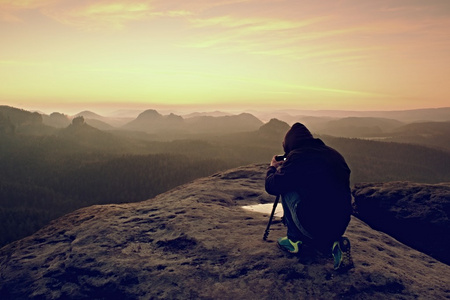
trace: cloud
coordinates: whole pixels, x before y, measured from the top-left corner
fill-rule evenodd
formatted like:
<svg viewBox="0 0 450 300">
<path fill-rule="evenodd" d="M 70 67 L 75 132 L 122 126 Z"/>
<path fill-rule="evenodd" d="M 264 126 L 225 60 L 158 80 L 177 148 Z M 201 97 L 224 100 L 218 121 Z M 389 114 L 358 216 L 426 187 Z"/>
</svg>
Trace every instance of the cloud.
<svg viewBox="0 0 450 300">
<path fill-rule="evenodd" d="M 24 0 L 20 1 L 6 0 L 0 0 L 0 21 L 7 22 L 23 22 L 23 20 L 20 16 L 20 12 L 30 10 L 34 10 L 38 9 L 54 4 L 58 2 L 58 0 Z"/>
<path fill-rule="evenodd" d="M 185 9 L 175 9 L 159 10 L 155 8 L 154 1 L 148 1 L 136 0 L 132 1 L 120 0 L 79 0 L 75 1 L 63 0 L 36 0 L 10 1 L 0 0 L 0 20 L 10 22 L 26 22 L 27 20 L 21 17 L 21 12 L 26 11 L 34 11 L 51 18 L 65 25 L 77 27 L 84 30 L 122 29 L 130 22 L 159 17 L 184 17 L 189 16 L 193 13 Z"/>
<path fill-rule="evenodd" d="M 218 52 L 256 54 L 282 57 L 299 60 L 306 59 L 320 59 L 337 62 L 349 62 L 356 58 L 367 57 L 377 53 L 381 48 L 399 51 L 409 47 L 424 47 L 427 43 L 446 48 L 449 43 L 447 38 L 450 22 L 447 17 L 435 18 L 431 15 L 422 16 L 418 19 L 416 12 L 429 12 L 437 9 L 431 5 L 414 6 L 402 1 L 395 5 L 389 1 L 384 1 L 379 5 L 364 3 L 356 5 L 340 5 L 326 1 L 315 4 L 301 5 L 297 1 L 253 0 L 220 0 L 216 1 L 204 0 L 188 1 L 164 0 L 32 0 L 10 1 L 0 0 L 0 19 L 9 22 L 28 21 L 20 18 L 20 11 L 34 10 L 63 24 L 90 31 L 123 29 L 133 22 L 164 18 L 178 18 L 183 20 L 179 32 L 176 27 L 171 28 L 170 37 L 177 45 L 189 48 L 200 48 Z M 167 23 L 158 28 L 156 23 L 154 30 L 159 30 L 164 35 Z M 419 45 L 416 40 L 428 41 Z M 408 17 L 412 11 L 414 18 Z"/>
<path fill-rule="evenodd" d="M 387 5 L 382 8 L 367 5 L 354 8 L 350 13 L 343 10 L 322 10 L 306 13 L 290 14 L 286 12 L 275 11 L 268 18 L 267 9 L 259 12 L 259 17 L 254 14 L 245 16 L 245 12 L 235 12 L 224 15 L 209 16 L 205 14 L 190 18 L 193 33 L 184 45 L 193 48 L 201 48 L 224 53 L 232 52 L 275 56 L 298 60 L 313 59 L 317 62 L 325 62 L 347 64 L 366 58 L 373 60 L 382 55 L 389 55 L 394 54 L 398 57 L 407 50 L 423 48 L 431 44 L 435 45 L 441 48 L 448 44 L 448 30 L 450 23 L 449 19 L 429 15 L 417 17 L 415 12 L 422 11 L 431 11 L 431 7 L 391 7 Z M 405 12 L 400 16 L 390 12 Z M 423 44 L 417 41 L 428 41 Z M 410 16 L 406 12 L 414 12 Z"/>
<path fill-rule="evenodd" d="M 228 15 L 210 18 L 191 18 L 190 21 L 194 29 L 209 29 L 208 34 L 209 38 L 207 37 L 200 42 L 190 45 L 193 47 L 209 47 L 226 43 L 241 42 L 246 41 L 250 43 L 257 40 L 265 40 L 264 42 L 269 44 L 278 42 L 283 39 L 283 44 L 288 43 L 294 39 L 293 36 L 303 28 L 323 21 L 327 17 L 313 18 L 298 21 L 294 21 L 271 18 L 240 18 Z M 275 34 L 278 36 L 269 40 L 266 39 L 269 34 Z"/>
<path fill-rule="evenodd" d="M 340 43 L 339 40 L 355 34 L 362 34 L 371 30 L 363 26 L 346 27 L 329 29 L 333 20 L 332 16 L 324 16 L 308 18 L 301 20 L 290 20 L 270 18 L 237 18 L 230 16 L 223 16 L 207 19 L 191 19 L 194 29 L 204 30 L 203 35 L 199 35 L 185 46 L 195 48 L 210 48 L 220 52 L 236 52 L 270 56 L 283 57 L 296 60 L 317 59 L 324 61 L 346 63 L 366 57 L 369 52 L 379 49 L 379 46 Z"/>
<path fill-rule="evenodd" d="M 46 62 L 38 62 L 26 61 L 8 60 L 0 60 L 0 65 L 19 66 L 46 66 L 50 64 Z"/>
<path fill-rule="evenodd" d="M 87 30 L 110 29 L 122 29 L 128 22 L 140 20 L 149 16 L 152 11 L 150 4 L 140 1 L 119 1 L 78 1 L 70 6 L 66 5 L 62 6 L 63 5 L 49 7 L 42 10 L 44 14 L 64 24 L 81 28 Z"/>
<path fill-rule="evenodd" d="M 58 0 L 24 0 L 20 1 L 8 0 L 0 0 L 0 6 L 5 9 L 15 10 L 28 9 L 33 9 L 45 6 L 59 2 Z"/>
<path fill-rule="evenodd" d="M 395 13 L 402 13 L 421 12 L 429 11 L 431 10 L 430 6 L 426 6 L 424 5 L 422 6 L 385 6 L 379 9 L 380 12 Z"/>
<path fill-rule="evenodd" d="M 216 26 L 224 28 L 237 28 L 242 31 L 261 31 L 284 30 L 298 29 L 324 20 L 327 17 L 313 18 L 307 19 L 300 21 L 294 21 L 272 18 L 263 18 L 249 17 L 245 18 L 239 17 L 234 17 L 229 15 L 220 16 L 211 18 L 203 18 L 191 19 L 191 23 L 196 27 L 205 27 Z"/>
</svg>

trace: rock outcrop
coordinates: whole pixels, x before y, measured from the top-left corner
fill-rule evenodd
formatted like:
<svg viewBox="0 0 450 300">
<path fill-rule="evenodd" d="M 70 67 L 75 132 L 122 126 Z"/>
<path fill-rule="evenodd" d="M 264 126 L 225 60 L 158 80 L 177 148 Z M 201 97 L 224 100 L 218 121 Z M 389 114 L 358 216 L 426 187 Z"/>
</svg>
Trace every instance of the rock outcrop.
<svg viewBox="0 0 450 300">
<path fill-rule="evenodd" d="M 276 247 L 275 239 L 285 234 L 285 229 L 278 218 L 273 225 L 268 242 L 261 240 L 269 216 L 241 209 L 242 205 L 270 203 L 275 199 L 264 192 L 264 165 L 237 168 L 194 181 L 144 202 L 127 204 L 94 206 L 78 210 L 54 221 L 33 235 L 8 245 L 0 249 L 0 299 L 213 299 L 371 299 L 441 299 L 450 298 L 450 267 L 397 241 L 390 236 L 372 229 L 357 218 L 352 218 L 346 234 L 351 239 L 355 268 L 343 274 L 333 271 L 331 258 L 316 253 L 305 247 L 301 256 L 289 256 Z"/>
<path fill-rule="evenodd" d="M 365 183 L 357 184 L 353 191 L 355 211 L 355 215 L 375 229 L 380 230 L 394 237 L 400 241 L 434 257 L 449 265 L 450 263 L 450 183 L 432 184 L 421 184 L 409 182 L 389 182 L 387 183 Z"/>
</svg>

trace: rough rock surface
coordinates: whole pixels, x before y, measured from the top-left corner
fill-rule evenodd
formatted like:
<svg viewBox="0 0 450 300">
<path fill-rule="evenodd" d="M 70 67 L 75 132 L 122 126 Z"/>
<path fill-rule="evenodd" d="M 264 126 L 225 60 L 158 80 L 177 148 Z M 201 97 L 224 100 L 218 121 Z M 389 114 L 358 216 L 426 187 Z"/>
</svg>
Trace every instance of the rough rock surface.
<svg viewBox="0 0 450 300">
<path fill-rule="evenodd" d="M 365 183 L 357 184 L 353 191 L 355 211 L 355 215 L 372 227 L 387 233 L 400 241 L 445 263 L 450 265 L 450 183 L 432 184 L 421 184 L 409 182 L 389 182 L 387 183 Z"/>
<path fill-rule="evenodd" d="M 261 240 L 269 216 L 241 209 L 242 205 L 273 202 L 274 198 L 264 192 L 264 180 L 265 166 L 259 165 L 234 169 L 194 181 L 144 202 L 130 204 L 93 206 L 76 211 L 54 221 L 34 235 L 0 248 L 0 299 L 7 299 L 196 299 L 418 299 L 450 299 L 450 267 L 397 241 L 386 234 L 374 230 L 356 218 L 352 219 L 346 234 L 351 239 L 355 268 L 343 274 L 333 271 L 331 258 L 305 248 L 301 256 L 291 256 L 277 249 L 275 239 L 285 234 L 285 229 L 279 220 L 273 224 L 268 243 Z"/>
</svg>

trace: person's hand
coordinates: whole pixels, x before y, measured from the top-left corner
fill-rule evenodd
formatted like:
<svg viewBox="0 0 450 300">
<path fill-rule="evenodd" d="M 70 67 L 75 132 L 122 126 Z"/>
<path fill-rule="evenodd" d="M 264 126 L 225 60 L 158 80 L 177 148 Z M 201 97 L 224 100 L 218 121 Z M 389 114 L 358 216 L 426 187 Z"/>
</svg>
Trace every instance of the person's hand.
<svg viewBox="0 0 450 300">
<path fill-rule="evenodd" d="M 284 161 L 277 161 L 276 158 L 277 155 L 273 156 L 273 157 L 271 161 L 270 166 L 272 166 L 276 168 L 277 168 L 282 165 Z"/>
</svg>

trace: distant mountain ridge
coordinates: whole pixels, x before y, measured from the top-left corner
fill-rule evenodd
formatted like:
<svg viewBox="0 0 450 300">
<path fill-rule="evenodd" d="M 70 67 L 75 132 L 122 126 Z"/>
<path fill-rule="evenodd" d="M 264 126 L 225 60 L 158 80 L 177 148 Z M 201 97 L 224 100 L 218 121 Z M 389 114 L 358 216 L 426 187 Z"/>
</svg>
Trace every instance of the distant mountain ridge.
<svg viewBox="0 0 450 300">
<path fill-rule="evenodd" d="M 185 121 L 189 129 L 195 131 L 202 131 L 208 133 L 218 133 L 241 132 L 246 132 L 258 130 L 264 123 L 260 120 L 251 114 L 247 113 L 240 113 L 242 114 L 235 115 L 218 117 L 206 116 L 193 117 L 186 120 Z"/>
<path fill-rule="evenodd" d="M 196 113 L 183 117 L 172 113 L 164 115 L 153 109 L 149 109 L 142 112 L 135 118 L 111 117 L 105 117 L 90 111 L 83 111 L 73 116 L 69 116 L 58 112 L 47 115 L 7 106 L 0 106 L 0 133 L 17 133 L 21 134 L 42 135 L 54 134 L 58 129 L 66 128 L 74 117 L 83 116 L 86 124 L 104 131 L 113 131 L 118 134 L 138 137 L 143 139 L 164 140 L 183 139 L 196 137 L 201 138 L 209 136 L 250 132 L 256 131 L 266 124 L 253 114 L 243 113 L 236 115 L 229 115 L 219 111 L 208 113 Z M 394 115 L 383 112 L 383 117 L 361 116 L 372 112 L 318 111 L 311 112 L 311 114 L 328 113 L 338 115 L 342 115 L 354 113 L 360 115 L 339 118 L 330 116 L 311 116 L 303 115 L 295 117 L 285 112 L 273 112 L 275 117 L 278 113 L 282 118 L 271 117 L 290 124 L 297 122 L 305 124 L 313 134 L 352 138 L 375 139 L 403 143 L 417 144 L 449 151 L 450 137 L 449 122 L 432 121 L 408 123 L 387 117 L 399 114 L 405 114 L 409 116 L 418 116 L 422 111 L 426 112 L 418 119 L 425 119 L 434 113 L 442 119 L 449 119 L 443 116 L 450 108 L 433 109 L 402 111 L 394 111 Z M 292 115 L 299 111 L 291 111 Z"/>
<path fill-rule="evenodd" d="M 316 131 L 322 134 L 327 134 L 336 136 L 347 137 L 365 137 L 378 136 L 382 135 L 386 132 L 393 129 L 404 125 L 404 123 L 393 119 L 382 118 L 372 117 L 346 117 L 341 119 L 329 121 L 322 125 L 323 127 Z"/>
<path fill-rule="evenodd" d="M 0 105 L 0 113 L 4 119 L 9 120 L 10 124 L 15 126 L 34 125 L 42 125 L 42 117 L 39 113 L 35 112 L 30 112 L 25 110 L 12 107 L 8 106 Z"/>
<path fill-rule="evenodd" d="M 270 121 L 263 125 L 259 128 L 258 133 L 268 136 L 282 136 L 289 130 L 290 126 L 286 123 L 275 118 L 270 120 Z"/>
<path fill-rule="evenodd" d="M 84 116 L 86 123 L 92 126 L 102 130 L 111 130 L 119 127 L 122 126 L 131 120 L 131 118 L 119 117 L 106 117 L 90 111 L 83 111 L 73 116 L 72 118 L 80 116 Z"/>
<path fill-rule="evenodd" d="M 296 119 L 292 117 L 288 118 L 292 122 L 302 122 L 312 133 L 320 135 L 329 135 L 337 137 L 354 138 L 378 138 L 379 140 L 403 143 L 416 144 L 448 150 L 450 150 L 450 121 L 440 122 L 434 121 L 406 123 L 393 119 L 374 117 L 349 117 L 333 119 L 329 117 L 307 117 L 303 116 Z"/>
<path fill-rule="evenodd" d="M 68 116 L 61 113 L 55 112 L 48 115 L 42 115 L 44 124 L 58 128 L 63 128 L 69 126 L 71 122 L 71 118 Z"/>
<path fill-rule="evenodd" d="M 154 134 L 157 133 L 175 131 L 187 133 L 224 133 L 250 131 L 256 130 L 264 123 L 252 115 L 247 113 L 243 113 L 238 115 L 213 117 L 214 116 L 195 116 L 185 119 L 182 117 L 174 114 L 162 115 L 152 108 L 143 112 L 134 120 L 122 126 L 123 129 L 141 131 Z"/>
<path fill-rule="evenodd" d="M 65 128 L 59 130 L 56 134 L 58 138 L 73 145 L 74 146 L 101 151 L 107 148 L 111 149 L 113 152 L 125 149 L 126 146 L 123 142 L 127 140 L 118 137 L 110 133 L 103 131 L 88 124 L 82 116 L 80 116 L 73 119 L 71 124 Z"/>
<path fill-rule="evenodd" d="M 54 128 L 44 124 L 42 115 L 36 112 L 32 112 L 8 106 L 3 106 L 3 104 L 0 108 L 0 133 L 5 133 L 12 134 L 17 133 L 22 134 L 45 135 L 53 132 Z"/>
<path fill-rule="evenodd" d="M 372 111 L 362 111 L 340 110 L 278 110 L 258 115 L 256 115 L 262 119 L 266 119 L 263 117 L 268 115 L 272 118 L 275 117 L 284 120 L 288 117 L 290 118 L 300 118 L 303 116 L 326 117 L 340 118 L 353 117 L 369 117 L 395 119 L 402 122 L 435 121 L 450 121 L 450 107 L 442 107 L 440 108 L 432 108 L 418 109 L 404 110 Z M 293 120 L 285 120 L 290 124 Z"/>
<path fill-rule="evenodd" d="M 93 119 L 102 119 L 103 117 L 96 113 L 89 111 L 83 111 L 79 113 L 78 113 L 72 117 L 74 117 L 83 116 L 86 120 L 86 118 Z"/>
<path fill-rule="evenodd" d="M 425 122 L 421 123 L 413 123 L 404 125 L 400 127 L 395 128 L 389 131 L 386 135 L 389 138 L 386 140 L 401 143 L 405 143 L 427 145 L 431 147 L 435 147 L 450 151 L 450 122 Z"/>
<path fill-rule="evenodd" d="M 431 135 L 436 133 L 444 135 L 450 135 L 450 121 L 445 122 L 420 122 L 408 124 L 393 129 L 390 131 L 394 134 L 402 133 L 403 134 L 408 134 L 406 133 L 412 134 Z"/>
<path fill-rule="evenodd" d="M 186 119 L 189 118 L 203 116 L 209 116 L 216 117 L 229 116 L 233 114 L 225 112 L 219 111 L 214 111 L 212 112 L 195 112 L 184 115 L 181 116 Z"/>
</svg>

